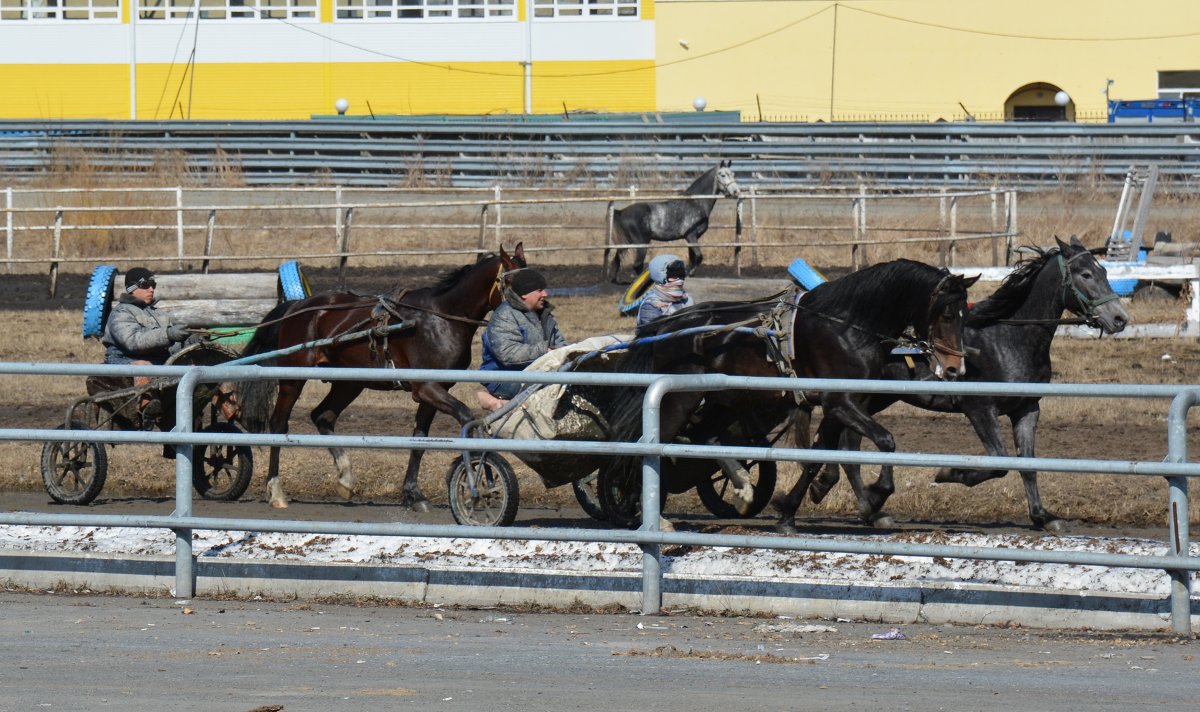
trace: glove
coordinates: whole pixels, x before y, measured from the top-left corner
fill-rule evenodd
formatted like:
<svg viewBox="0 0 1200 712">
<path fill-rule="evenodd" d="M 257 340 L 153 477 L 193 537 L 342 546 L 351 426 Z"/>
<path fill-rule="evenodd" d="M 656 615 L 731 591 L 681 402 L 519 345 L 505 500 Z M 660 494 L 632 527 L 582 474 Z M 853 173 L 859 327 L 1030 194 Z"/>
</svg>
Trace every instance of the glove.
<svg viewBox="0 0 1200 712">
<path fill-rule="evenodd" d="M 194 333 L 189 335 L 185 342 L 185 346 L 192 346 L 198 344 L 206 343 L 211 340 L 211 336 L 207 334 L 198 333 Z"/>
<path fill-rule="evenodd" d="M 188 339 L 191 333 L 185 328 L 173 324 L 167 327 L 167 333 L 168 339 L 172 342 L 182 342 Z"/>
</svg>

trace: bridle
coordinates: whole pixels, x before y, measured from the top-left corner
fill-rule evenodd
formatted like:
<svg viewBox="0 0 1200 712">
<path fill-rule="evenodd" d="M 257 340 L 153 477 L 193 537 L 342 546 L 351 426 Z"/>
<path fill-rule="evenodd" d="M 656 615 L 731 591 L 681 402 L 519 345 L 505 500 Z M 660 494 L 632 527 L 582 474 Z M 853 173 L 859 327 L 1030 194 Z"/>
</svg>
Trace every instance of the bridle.
<svg viewBox="0 0 1200 712">
<path fill-rule="evenodd" d="M 945 373 L 945 365 L 941 356 L 950 356 L 963 360 L 967 355 L 965 351 L 953 348 L 937 338 L 930 336 L 928 341 L 922 340 L 916 341 L 915 345 L 926 357 L 929 361 L 931 369 L 936 373 Z M 939 300 L 945 292 L 949 282 L 955 278 L 953 274 L 947 273 L 939 282 L 931 293 L 926 314 L 926 324 L 925 333 L 929 334 L 932 330 L 932 325 Z"/>
<path fill-rule="evenodd" d="M 1074 296 L 1076 302 L 1082 309 L 1069 309 L 1073 312 L 1082 316 L 1086 325 L 1093 328 L 1102 328 L 1095 311 L 1097 308 L 1119 298 L 1119 294 L 1111 293 L 1097 300 L 1092 300 L 1077 287 L 1073 284 L 1073 277 L 1070 266 L 1075 260 L 1084 257 L 1092 257 L 1088 251 L 1081 252 L 1069 258 L 1064 258 L 1061 251 L 1055 256 L 1062 278 L 1062 292 L 1064 305 L 1069 304 L 1068 296 Z"/>
</svg>

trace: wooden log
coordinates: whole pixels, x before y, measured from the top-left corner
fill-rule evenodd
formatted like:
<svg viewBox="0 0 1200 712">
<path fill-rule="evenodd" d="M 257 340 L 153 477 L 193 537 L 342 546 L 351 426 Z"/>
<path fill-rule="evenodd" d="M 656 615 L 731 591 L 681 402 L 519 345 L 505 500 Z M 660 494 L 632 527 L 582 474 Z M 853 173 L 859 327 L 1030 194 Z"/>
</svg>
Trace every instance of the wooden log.
<svg viewBox="0 0 1200 712">
<path fill-rule="evenodd" d="M 190 300 L 161 300 L 157 306 L 177 321 L 191 328 L 205 328 L 217 326 L 231 326 L 253 324 L 260 322 L 267 313 L 279 303 L 273 299 L 192 299 Z"/>
<path fill-rule="evenodd" d="M 165 301 L 233 299 L 267 299 L 275 301 L 281 298 L 278 273 L 271 272 L 257 273 L 163 274 L 156 275 L 156 298 Z M 114 280 L 114 291 L 122 291 L 124 284 L 124 274 L 118 274 Z"/>
<path fill-rule="evenodd" d="M 772 295 L 789 287 L 792 283 L 789 279 L 737 278 L 688 278 L 685 283 L 685 289 L 696 303 L 710 301 L 743 301 Z"/>
</svg>

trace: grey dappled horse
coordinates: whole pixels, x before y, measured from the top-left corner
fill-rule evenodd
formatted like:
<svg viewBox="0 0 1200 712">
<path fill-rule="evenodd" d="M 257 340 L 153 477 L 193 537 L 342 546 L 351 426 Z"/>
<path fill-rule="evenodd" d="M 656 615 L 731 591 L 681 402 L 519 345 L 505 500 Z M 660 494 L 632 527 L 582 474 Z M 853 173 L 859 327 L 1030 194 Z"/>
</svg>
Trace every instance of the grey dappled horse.
<svg viewBox="0 0 1200 712">
<path fill-rule="evenodd" d="M 703 260 L 697 241 L 708 229 L 710 215 L 719 196 L 738 197 L 740 192 L 730 161 L 722 161 L 719 165 L 700 175 L 684 192 L 684 196 L 713 196 L 709 199 L 679 199 L 656 202 L 638 202 L 614 212 L 614 256 L 609 268 L 609 278 L 617 283 L 623 253 L 626 248 L 620 245 L 642 245 L 634 248 L 633 271 L 635 279 L 643 272 L 648 243 L 654 241 L 671 241 L 683 239 L 688 242 L 688 274 L 693 273 Z M 606 248 L 605 259 L 607 263 L 609 252 Z"/>
</svg>

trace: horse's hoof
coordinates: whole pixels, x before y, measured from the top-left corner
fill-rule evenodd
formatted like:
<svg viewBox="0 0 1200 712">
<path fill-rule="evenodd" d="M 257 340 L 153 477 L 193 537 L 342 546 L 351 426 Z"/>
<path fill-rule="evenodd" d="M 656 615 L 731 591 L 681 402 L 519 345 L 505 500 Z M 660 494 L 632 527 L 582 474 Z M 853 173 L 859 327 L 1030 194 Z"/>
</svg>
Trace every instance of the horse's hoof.
<svg viewBox="0 0 1200 712">
<path fill-rule="evenodd" d="M 1064 533 L 1067 528 L 1067 523 L 1065 520 L 1057 518 L 1052 518 L 1042 524 L 1040 528 L 1048 532 L 1059 534 Z"/>
<path fill-rule="evenodd" d="M 285 509 L 289 506 L 287 500 L 273 499 L 270 502 L 270 506 L 276 509 Z"/>
<path fill-rule="evenodd" d="M 934 482 L 940 484 L 957 482 L 960 481 L 954 478 L 954 471 L 950 468 L 941 468 L 935 473 Z"/>
<path fill-rule="evenodd" d="M 672 523 L 664 518 L 660 517 L 659 524 L 659 530 L 665 532 L 675 532 L 676 530 Z"/>
<path fill-rule="evenodd" d="M 880 514 L 870 519 L 869 523 L 872 527 L 879 528 L 891 528 L 895 527 L 895 521 L 892 516 L 885 514 Z"/>
<path fill-rule="evenodd" d="M 784 521 L 779 521 L 774 526 L 775 531 L 781 534 L 790 535 L 798 534 L 798 530 L 794 524 L 795 523 Z"/>
<path fill-rule="evenodd" d="M 346 500 L 351 500 L 355 497 L 355 492 L 352 486 L 348 486 L 340 482 L 339 481 L 336 485 L 337 494 L 342 498 Z"/>
<path fill-rule="evenodd" d="M 422 499 L 410 502 L 408 505 L 411 511 L 418 513 L 426 513 L 430 511 L 430 506 L 428 500 Z"/>
</svg>

